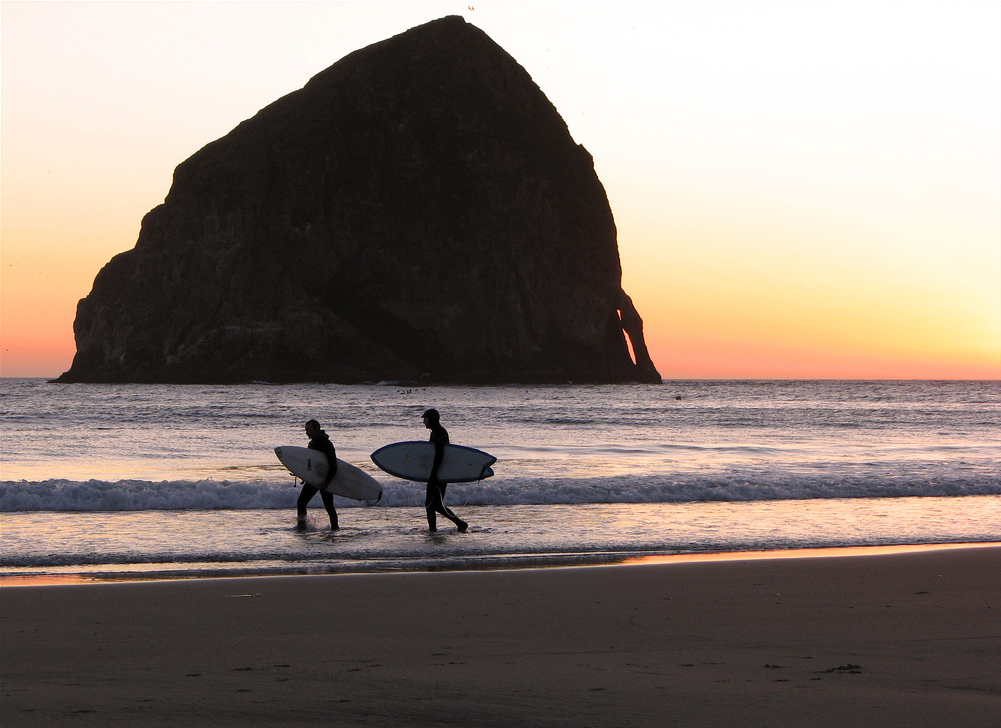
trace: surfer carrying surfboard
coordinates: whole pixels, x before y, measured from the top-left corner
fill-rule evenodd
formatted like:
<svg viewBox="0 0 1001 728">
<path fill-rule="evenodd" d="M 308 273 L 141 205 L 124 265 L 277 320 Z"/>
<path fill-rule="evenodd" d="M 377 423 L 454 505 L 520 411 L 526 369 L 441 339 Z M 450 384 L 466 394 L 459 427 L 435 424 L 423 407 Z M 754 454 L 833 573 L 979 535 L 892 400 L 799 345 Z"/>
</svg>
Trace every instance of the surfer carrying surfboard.
<svg viewBox="0 0 1001 728">
<path fill-rule="evenodd" d="M 307 506 L 310 500 L 319 492 L 325 509 L 329 517 L 332 530 L 337 530 L 339 526 L 332 493 L 325 489 L 337 472 L 337 461 L 335 449 L 327 434 L 321 428 L 318 420 L 312 419 L 305 423 L 305 433 L 310 438 L 308 449 L 322 452 L 326 457 L 329 464 L 329 470 L 323 483 L 319 487 L 303 482 L 301 494 L 297 500 L 297 522 L 299 526 L 305 526 L 306 522 Z"/>
<path fill-rule="evenodd" d="M 445 446 L 449 444 L 449 437 L 447 431 L 440 423 L 440 413 L 435 409 L 428 409 L 423 413 L 422 418 L 425 426 L 430 432 L 429 441 L 435 445 L 435 453 L 430 476 L 427 482 L 426 498 L 425 505 L 429 529 L 430 533 L 437 531 L 436 524 L 436 513 L 440 513 L 453 522 L 460 533 L 465 532 L 469 525 L 444 505 L 443 499 L 448 483 L 439 481 L 437 475 L 444 456 Z"/>
</svg>

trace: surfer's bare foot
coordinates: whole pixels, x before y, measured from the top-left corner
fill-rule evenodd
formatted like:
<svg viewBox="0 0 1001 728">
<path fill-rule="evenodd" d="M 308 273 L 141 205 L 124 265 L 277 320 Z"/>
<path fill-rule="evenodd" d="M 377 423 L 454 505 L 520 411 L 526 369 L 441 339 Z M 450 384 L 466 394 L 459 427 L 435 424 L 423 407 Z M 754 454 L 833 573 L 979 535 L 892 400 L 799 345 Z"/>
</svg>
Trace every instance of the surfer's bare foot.
<svg viewBox="0 0 1001 728">
<path fill-rule="evenodd" d="M 468 523 L 461 520 L 456 523 L 457 529 L 459 533 L 463 533 L 467 531 L 468 527 Z"/>
<path fill-rule="evenodd" d="M 296 528 L 300 529 L 304 529 L 308 526 L 306 518 L 302 517 L 298 517 L 296 520 Z"/>
<path fill-rule="evenodd" d="M 429 532 L 437 532 L 437 528 L 434 526 L 429 526 L 428 529 Z"/>
</svg>

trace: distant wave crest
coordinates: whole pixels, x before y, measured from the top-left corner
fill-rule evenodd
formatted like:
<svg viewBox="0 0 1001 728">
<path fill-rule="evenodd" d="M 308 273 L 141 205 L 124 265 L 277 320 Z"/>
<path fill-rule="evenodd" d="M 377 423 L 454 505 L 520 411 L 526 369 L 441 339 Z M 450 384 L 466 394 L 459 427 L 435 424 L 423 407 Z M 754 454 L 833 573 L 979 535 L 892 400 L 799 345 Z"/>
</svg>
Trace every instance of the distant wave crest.
<svg viewBox="0 0 1001 728">
<path fill-rule="evenodd" d="M 25 511 L 116 511 L 249 509 L 287 508 L 293 504 L 298 494 L 286 483 L 282 485 L 261 482 L 189 481 L 161 481 L 123 480 L 115 482 L 92 480 L 82 482 L 65 480 L 48 480 L 39 482 L 21 481 L 17 482 L 5 481 L 0 485 L 0 512 Z"/>
<path fill-rule="evenodd" d="M 578 478 L 569 479 L 527 478 L 518 480 L 495 478 L 479 483 L 449 486 L 446 502 L 455 505 L 502 505 L 688 502 L 723 501 L 733 502 L 802 499 L 1001 495 L 1001 478 L 986 479 L 957 477 L 931 480 L 844 478 L 835 481 L 799 475 L 766 479 L 707 477 L 672 478 L 663 476 Z M 299 491 L 286 481 L 144 481 L 140 480 L 102 481 L 47 480 L 43 481 L 3 481 L 0 485 L 0 512 L 59 511 L 228 510 L 285 509 L 294 507 Z M 380 507 L 423 506 L 424 485 L 398 480 L 386 484 Z M 365 506 L 360 502 L 338 499 L 338 507 Z M 318 498 L 313 506 L 321 507 Z"/>
</svg>

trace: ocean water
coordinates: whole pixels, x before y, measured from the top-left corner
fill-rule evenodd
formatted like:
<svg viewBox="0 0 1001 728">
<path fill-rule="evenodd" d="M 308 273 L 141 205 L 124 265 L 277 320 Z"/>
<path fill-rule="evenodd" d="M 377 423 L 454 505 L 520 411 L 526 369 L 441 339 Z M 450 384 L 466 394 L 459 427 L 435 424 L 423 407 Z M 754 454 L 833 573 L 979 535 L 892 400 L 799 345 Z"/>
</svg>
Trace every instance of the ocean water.
<svg viewBox="0 0 1001 728">
<path fill-rule="evenodd" d="M 0 576 L 86 575 L 90 578 L 475 568 L 605 563 L 643 555 L 902 544 L 937 544 L 1001 541 L 1001 382 L 667 381 L 661 386 L 573 386 L 431 387 L 307 385 L 178 386 L 174 385 L 64 385 L 29 379 L 2 379 L 0 388 Z M 445 501 L 471 524 L 465 535 L 439 520 L 439 533 L 428 533 L 422 507 L 424 486 L 394 478 L 376 469 L 368 454 L 391 441 L 427 439 L 419 415 L 428 407 L 438 407 L 452 440 L 496 455 L 495 476 L 479 483 L 450 485 Z M 302 424 L 312 416 L 320 420 L 342 458 L 367 470 L 385 486 L 378 505 L 337 499 L 342 530 L 331 533 L 317 496 L 306 531 L 294 528 L 295 482 L 273 455 L 275 445 L 306 445 Z"/>
</svg>

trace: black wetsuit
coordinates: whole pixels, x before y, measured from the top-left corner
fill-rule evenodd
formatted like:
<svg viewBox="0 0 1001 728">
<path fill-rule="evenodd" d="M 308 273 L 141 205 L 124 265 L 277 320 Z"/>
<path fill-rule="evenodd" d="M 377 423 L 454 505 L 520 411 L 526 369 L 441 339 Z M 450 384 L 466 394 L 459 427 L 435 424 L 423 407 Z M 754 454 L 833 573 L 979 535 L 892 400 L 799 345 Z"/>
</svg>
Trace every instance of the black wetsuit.
<svg viewBox="0 0 1001 728">
<path fill-rule="evenodd" d="M 297 514 L 299 519 L 305 518 L 309 501 L 319 492 L 325 509 L 328 514 L 332 529 L 338 529 L 338 521 L 333 499 L 333 494 L 304 482 L 297 503 Z M 322 429 L 318 436 L 310 440 L 307 448 L 324 453 L 327 458 L 330 468 L 325 484 L 330 482 L 336 474 L 337 466 L 337 461 L 335 449 L 327 434 Z"/>
<path fill-rule="evenodd" d="M 466 525 L 458 516 L 444 505 L 443 500 L 448 483 L 439 481 L 436 476 L 444 454 L 444 446 L 449 444 L 449 437 L 446 429 L 438 423 L 434 423 L 431 429 L 429 441 L 435 444 L 435 455 L 431 472 L 432 476 L 427 484 L 425 507 L 430 531 L 436 529 L 436 513 L 440 513 L 464 530 Z"/>
</svg>

